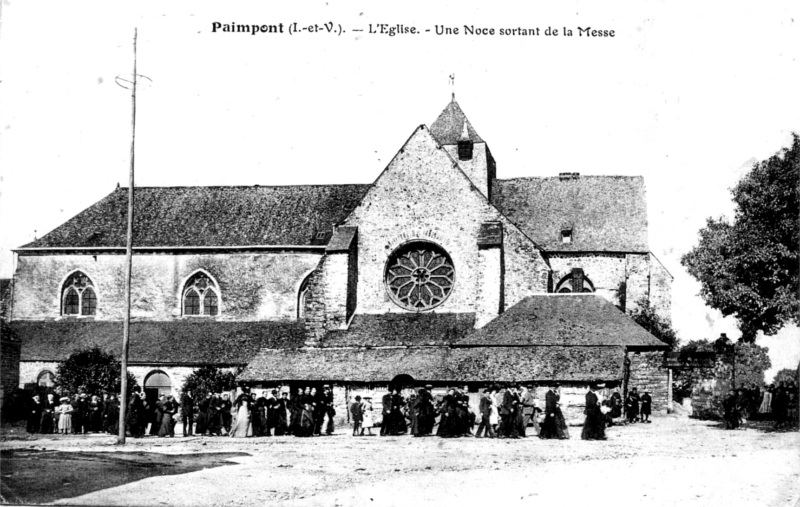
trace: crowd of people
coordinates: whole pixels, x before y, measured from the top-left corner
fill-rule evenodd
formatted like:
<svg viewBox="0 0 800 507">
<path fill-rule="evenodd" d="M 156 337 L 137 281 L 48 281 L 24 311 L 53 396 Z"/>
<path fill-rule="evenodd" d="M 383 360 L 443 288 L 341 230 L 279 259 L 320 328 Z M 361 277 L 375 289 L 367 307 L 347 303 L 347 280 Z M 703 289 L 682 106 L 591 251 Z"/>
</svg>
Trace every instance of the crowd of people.
<svg viewBox="0 0 800 507">
<path fill-rule="evenodd" d="M 334 395 L 329 384 L 320 389 L 313 387 L 298 388 L 292 397 L 286 388 L 256 393 L 245 387 L 233 401 L 228 393 L 208 393 L 197 403 L 190 391 L 185 391 L 177 401 L 172 395 L 162 395 L 150 401 L 139 388 L 135 388 L 127 406 L 126 433 L 135 439 L 146 436 L 174 437 L 177 421 L 182 421 L 183 435 L 251 437 L 290 435 L 304 437 L 334 433 Z M 470 436 L 481 438 L 526 438 L 529 427 L 541 439 L 569 439 L 570 433 L 562 410 L 561 393 L 558 385 L 548 387 L 542 408 L 532 386 L 491 387 L 482 391 L 477 408 L 471 405 L 467 389 L 450 389 L 443 395 L 433 396 L 433 386 L 427 385 L 412 392 L 408 398 L 402 396 L 400 387 L 392 387 L 382 396 L 380 435 L 437 436 L 447 438 Z M 84 434 L 89 433 L 118 434 L 120 406 L 115 394 L 91 395 L 81 393 L 70 397 L 47 394 L 43 401 L 38 394 L 33 397 L 28 411 L 27 428 L 28 433 Z M 777 428 L 796 426 L 798 419 L 797 385 L 790 381 L 760 389 L 754 386 L 742 387 L 733 391 L 723 401 L 725 428 L 738 428 L 745 419 L 773 419 Z M 634 386 L 624 398 L 617 387 L 605 400 L 598 390 L 603 384 L 589 386 L 585 396 L 584 422 L 581 438 L 588 440 L 605 440 L 605 428 L 616 424 L 651 423 L 652 398 L 646 390 L 640 395 Z M 349 407 L 354 436 L 373 435 L 372 429 L 376 424 L 371 396 L 355 396 Z"/>
<path fill-rule="evenodd" d="M 798 387 L 794 380 L 780 381 L 777 385 L 771 384 L 763 389 L 753 384 L 732 389 L 722 401 L 723 420 L 726 429 L 737 429 L 747 420 L 774 421 L 773 429 L 792 429 L 798 427 Z"/>
<path fill-rule="evenodd" d="M 85 393 L 76 394 L 71 397 L 62 395 L 57 401 L 54 394 L 50 393 L 43 398 L 39 395 L 34 395 L 27 409 L 26 429 L 29 433 L 56 434 L 116 433 L 118 429 L 119 413 L 119 404 L 115 395 L 89 395 Z"/>
</svg>

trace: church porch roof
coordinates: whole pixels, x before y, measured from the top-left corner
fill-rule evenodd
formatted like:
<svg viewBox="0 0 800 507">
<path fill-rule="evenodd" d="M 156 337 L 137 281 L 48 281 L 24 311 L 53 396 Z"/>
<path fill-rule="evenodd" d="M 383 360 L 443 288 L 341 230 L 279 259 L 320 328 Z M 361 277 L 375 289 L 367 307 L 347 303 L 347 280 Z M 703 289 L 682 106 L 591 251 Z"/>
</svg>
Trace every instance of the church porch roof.
<svg viewBox="0 0 800 507">
<path fill-rule="evenodd" d="M 456 346 L 545 346 L 618 347 L 663 349 L 668 347 L 604 298 L 595 294 L 547 294 L 527 297 L 481 328 L 460 341 Z"/>
<path fill-rule="evenodd" d="M 129 361 L 133 363 L 187 365 L 245 365 L 262 347 L 299 347 L 303 344 L 304 330 L 303 321 L 283 322 L 227 322 L 196 320 L 135 322 L 131 322 Z M 62 361 L 75 351 L 96 346 L 119 357 L 122 343 L 123 323 L 116 321 L 61 320 L 57 321 L 13 321 L 10 326 L 16 337 L 21 340 L 20 361 Z"/>
</svg>

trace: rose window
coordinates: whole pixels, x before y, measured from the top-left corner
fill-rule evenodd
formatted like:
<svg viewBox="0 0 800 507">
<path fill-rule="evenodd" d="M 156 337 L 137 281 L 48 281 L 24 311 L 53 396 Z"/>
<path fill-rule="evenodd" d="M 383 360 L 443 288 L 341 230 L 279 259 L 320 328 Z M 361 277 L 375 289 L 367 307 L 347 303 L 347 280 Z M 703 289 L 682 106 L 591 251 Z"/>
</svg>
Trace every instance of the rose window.
<svg viewBox="0 0 800 507">
<path fill-rule="evenodd" d="M 440 246 L 427 242 L 414 242 L 401 247 L 394 252 L 387 263 L 386 276 L 386 283 L 389 294 L 393 301 L 404 308 L 415 311 L 422 311 L 436 307 L 446 300 L 452 291 L 455 279 L 455 272 L 452 261 L 447 253 Z"/>
</svg>

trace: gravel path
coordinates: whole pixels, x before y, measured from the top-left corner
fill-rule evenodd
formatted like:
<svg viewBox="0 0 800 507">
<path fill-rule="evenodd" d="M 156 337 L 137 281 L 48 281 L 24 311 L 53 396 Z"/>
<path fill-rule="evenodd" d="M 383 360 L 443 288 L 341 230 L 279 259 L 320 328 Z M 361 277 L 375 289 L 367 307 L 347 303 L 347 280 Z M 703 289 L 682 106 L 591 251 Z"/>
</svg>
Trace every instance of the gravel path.
<svg viewBox="0 0 800 507">
<path fill-rule="evenodd" d="M 571 428 L 574 437 L 569 441 L 509 440 L 392 437 L 352 438 L 345 431 L 334 436 L 303 439 L 280 437 L 254 439 L 192 438 L 130 440 L 124 450 L 177 454 L 216 452 L 245 452 L 251 455 L 231 458 L 237 465 L 196 471 L 187 474 L 154 477 L 56 502 L 85 505 L 304 505 L 428 505 L 514 503 L 546 502 L 548 507 L 584 503 L 595 505 L 627 505 L 644 501 L 648 505 L 738 505 L 795 506 L 800 500 L 800 432 L 771 433 L 751 428 L 726 432 L 713 423 L 669 416 L 656 418 L 653 424 L 610 428 L 608 442 L 585 442 L 578 439 L 580 428 Z M 2 448 L 38 448 L 100 452 L 119 452 L 111 437 L 89 436 L 2 442 Z"/>
</svg>

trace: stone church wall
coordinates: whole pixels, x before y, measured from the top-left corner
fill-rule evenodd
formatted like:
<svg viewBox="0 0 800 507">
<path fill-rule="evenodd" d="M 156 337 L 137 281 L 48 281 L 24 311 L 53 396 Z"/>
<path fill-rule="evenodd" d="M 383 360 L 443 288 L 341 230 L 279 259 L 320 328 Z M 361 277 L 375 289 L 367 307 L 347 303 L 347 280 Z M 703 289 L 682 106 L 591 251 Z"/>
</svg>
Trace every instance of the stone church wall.
<svg viewBox="0 0 800 507">
<path fill-rule="evenodd" d="M 238 320 L 242 321 L 295 319 L 297 312 L 297 292 L 304 277 L 318 264 L 321 254 L 311 253 L 226 253 L 222 254 L 137 254 L 133 256 L 132 317 L 156 320 L 181 319 L 181 297 L 187 278 L 198 270 L 204 270 L 218 283 L 220 292 L 220 313 L 217 320 Z M 96 320 L 122 320 L 124 316 L 124 255 L 54 255 L 43 256 L 19 256 L 15 279 L 17 284 L 13 320 L 52 320 L 60 318 L 62 285 L 69 274 L 79 269 L 93 281 L 98 299 Z"/>
<path fill-rule="evenodd" d="M 650 303 L 655 308 L 658 315 L 669 322 L 671 322 L 671 308 L 672 296 L 671 292 L 672 276 L 654 255 L 650 253 L 649 257 L 650 265 Z"/>
<path fill-rule="evenodd" d="M 585 276 L 594 287 L 596 293 L 616 305 L 620 306 L 620 300 L 621 288 L 624 292 L 626 277 L 626 255 L 610 253 L 574 253 L 561 252 L 557 253 L 549 253 L 548 258 L 552 271 L 552 277 L 554 289 L 563 278 L 571 274 L 573 268 L 582 268 Z"/>
<path fill-rule="evenodd" d="M 455 269 L 455 284 L 449 298 L 436 308 L 436 312 L 474 312 L 482 306 L 479 300 L 479 279 L 490 285 L 500 284 L 501 272 L 481 273 L 481 269 L 497 270 L 497 262 L 481 262 L 477 244 L 479 229 L 484 222 L 502 222 L 507 241 L 504 247 L 507 304 L 543 286 L 540 273 L 547 270 L 546 264 L 537 250 L 528 242 L 528 247 L 522 244 L 515 229 L 473 186 L 425 129 L 420 127 L 369 191 L 360 205 L 352 213 L 345 225 L 358 227 L 358 313 L 406 312 L 389 298 L 384 281 L 386 262 L 397 247 L 409 241 L 426 240 L 438 244 L 451 256 Z"/>
</svg>

